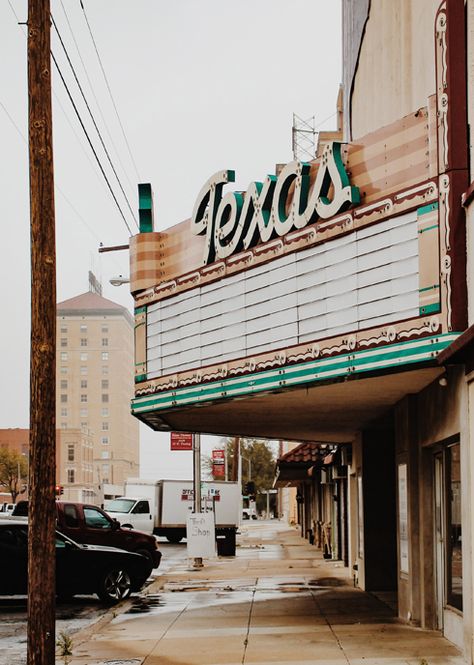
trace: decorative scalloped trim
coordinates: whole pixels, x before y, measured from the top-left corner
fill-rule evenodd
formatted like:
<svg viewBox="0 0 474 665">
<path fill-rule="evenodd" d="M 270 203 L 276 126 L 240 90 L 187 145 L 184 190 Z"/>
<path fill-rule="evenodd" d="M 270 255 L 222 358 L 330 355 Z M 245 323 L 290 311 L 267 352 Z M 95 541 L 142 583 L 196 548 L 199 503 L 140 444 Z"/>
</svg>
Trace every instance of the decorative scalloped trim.
<svg viewBox="0 0 474 665">
<path fill-rule="evenodd" d="M 436 183 L 432 181 L 424 184 L 399 193 L 393 196 L 396 203 L 413 198 L 417 195 L 421 195 L 424 191 L 423 197 L 424 196 L 431 198 L 435 198 L 438 193 L 438 188 Z"/>
<path fill-rule="evenodd" d="M 392 211 L 393 207 L 393 203 L 391 198 L 388 198 L 374 203 L 368 206 L 361 208 L 354 209 L 353 213 L 355 218 L 361 218 L 370 214 L 377 212 L 383 212 L 388 213 Z"/>
<path fill-rule="evenodd" d="M 427 324 L 423 325 L 418 328 L 412 328 L 407 330 L 403 330 L 398 332 L 398 339 L 407 339 L 411 337 L 415 337 L 420 336 L 424 334 L 429 334 L 436 333 L 439 329 L 441 324 L 440 323 L 439 318 L 436 316 L 431 318 Z"/>
<path fill-rule="evenodd" d="M 360 339 L 357 346 L 366 348 L 367 347 L 380 344 L 382 342 L 392 342 L 396 340 L 397 336 L 396 329 L 392 326 L 391 326 L 385 330 L 378 336 L 371 337 L 366 339 Z"/>
</svg>

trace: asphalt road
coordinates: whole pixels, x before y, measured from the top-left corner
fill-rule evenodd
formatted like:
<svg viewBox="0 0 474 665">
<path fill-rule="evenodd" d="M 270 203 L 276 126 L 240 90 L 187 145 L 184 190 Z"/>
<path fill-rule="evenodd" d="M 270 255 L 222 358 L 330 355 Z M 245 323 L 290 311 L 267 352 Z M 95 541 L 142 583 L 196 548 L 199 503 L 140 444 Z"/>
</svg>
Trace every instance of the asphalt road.
<svg viewBox="0 0 474 665">
<path fill-rule="evenodd" d="M 0 665 L 26 665 L 27 634 L 26 626 L 27 616 L 26 596 L 10 597 L 0 597 Z M 63 633 L 74 639 L 74 634 L 96 623 L 110 611 L 110 606 L 105 605 L 95 596 L 84 596 L 75 596 L 72 600 L 65 602 L 58 602 L 56 608 L 56 639 Z M 175 545 L 169 544 L 166 540 L 158 539 L 160 548 L 163 554 L 160 567 L 152 572 L 149 583 L 158 576 L 172 570 L 176 563 L 186 557 L 186 543 Z M 140 594 L 133 594 L 132 598 L 140 596 Z"/>
</svg>

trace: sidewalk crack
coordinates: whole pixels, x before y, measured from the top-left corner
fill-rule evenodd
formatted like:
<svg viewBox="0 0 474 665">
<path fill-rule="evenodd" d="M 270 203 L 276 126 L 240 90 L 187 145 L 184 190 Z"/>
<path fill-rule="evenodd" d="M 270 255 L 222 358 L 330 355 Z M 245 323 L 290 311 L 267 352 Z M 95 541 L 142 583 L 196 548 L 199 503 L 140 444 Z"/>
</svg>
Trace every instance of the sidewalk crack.
<svg viewBox="0 0 474 665">
<path fill-rule="evenodd" d="M 254 606 L 255 596 L 257 588 L 258 578 L 255 581 L 254 590 L 253 588 L 250 607 L 245 638 L 243 643 L 244 647 L 241 664 L 244 665 L 246 656 L 247 649 L 249 641 L 249 636 L 251 624 L 252 614 L 253 608 Z"/>
</svg>

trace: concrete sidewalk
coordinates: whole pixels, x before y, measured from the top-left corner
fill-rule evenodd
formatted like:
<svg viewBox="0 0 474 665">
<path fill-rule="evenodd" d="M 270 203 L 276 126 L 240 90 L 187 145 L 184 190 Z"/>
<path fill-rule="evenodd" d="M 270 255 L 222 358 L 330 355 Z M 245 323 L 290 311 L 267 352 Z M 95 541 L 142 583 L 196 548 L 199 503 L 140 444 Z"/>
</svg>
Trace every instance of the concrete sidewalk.
<svg viewBox="0 0 474 665">
<path fill-rule="evenodd" d="M 110 613 L 110 621 L 103 621 L 90 635 L 74 635 L 73 657 L 67 661 L 72 665 L 240 665 L 266 664 L 283 665 L 466 665 L 457 649 L 437 633 L 407 626 L 397 621 L 391 608 L 380 599 L 354 588 L 345 568 L 336 562 L 324 560 L 319 552 L 300 537 L 298 531 L 274 521 L 252 523 L 243 527 L 238 540 L 237 556 L 206 561 L 202 570 L 193 570 L 187 561 L 177 564 L 173 572 L 158 578 L 141 596 L 125 605 L 121 614 Z"/>
</svg>

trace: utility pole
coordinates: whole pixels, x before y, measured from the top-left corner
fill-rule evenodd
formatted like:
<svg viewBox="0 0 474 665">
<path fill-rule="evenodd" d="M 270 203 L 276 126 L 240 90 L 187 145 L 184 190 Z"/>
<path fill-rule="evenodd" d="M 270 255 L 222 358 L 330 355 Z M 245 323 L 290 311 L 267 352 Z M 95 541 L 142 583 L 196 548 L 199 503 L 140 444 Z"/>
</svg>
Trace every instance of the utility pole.
<svg viewBox="0 0 474 665">
<path fill-rule="evenodd" d="M 50 28 L 50 0 L 28 0 L 28 65 L 29 133 L 30 211 L 31 235 L 31 349 L 30 372 L 30 431 L 28 587 L 27 665 L 55 665 L 55 655 L 55 422 L 56 282 L 55 229 L 51 89 Z"/>
</svg>

